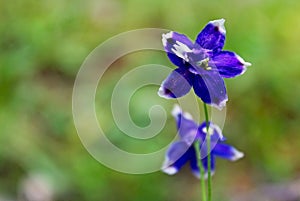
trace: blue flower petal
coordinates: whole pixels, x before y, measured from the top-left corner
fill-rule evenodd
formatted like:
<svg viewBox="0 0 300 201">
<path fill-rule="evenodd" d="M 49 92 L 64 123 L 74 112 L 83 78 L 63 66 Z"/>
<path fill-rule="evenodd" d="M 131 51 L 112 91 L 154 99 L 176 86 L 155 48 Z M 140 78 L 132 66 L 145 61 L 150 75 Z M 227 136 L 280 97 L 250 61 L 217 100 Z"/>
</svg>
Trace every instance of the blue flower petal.
<svg viewBox="0 0 300 201">
<path fill-rule="evenodd" d="M 223 48 L 225 41 L 225 37 L 226 31 L 224 25 L 225 20 L 224 19 L 220 19 L 218 20 L 210 21 L 199 34 L 197 37 L 196 42 L 198 44 L 203 48 L 215 51 L 219 51 Z"/>
<path fill-rule="evenodd" d="M 181 58 L 172 53 L 167 52 L 167 55 L 172 63 L 179 67 L 180 67 L 184 66 L 186 62 Z"/>
<path fill-rule="evenodd" d="M 160 88 L 159 87 L 158 95 L 162 97 L 167 99 L 174 98 L 178 98 L 183 96 L 187 94 L 190 90 L 192 86 L 193 74 L 188 71 L 188 70 L 180 68 L 175 69 L 177 70 L 172 71 L 170 75 L 164 80 Z"/>
<path fill-rule="evenodd" d="M 228 99 L 228 96 L 227 96 L 225 84 L 222 78 L 219 74 L 218 72 L 212 70 L 210 71 L 208 70 L 206 74 L 196 75 L 195 75 L 193 84 L 194 90 L 197 96 L 199 96 L 202 100 L 202 101 L 215 107 L 219 109 L 220 110 L 225 106 Z"/>
<path fill-rule="evenodd" d="M 242 58 L 233 52 L 227 51 L 221 51 L 211 57 L 209 62 L 209 66 L 217 67 L 218 70 L 221 76 L 226 78 L 230 78 L 243 74 L 246 70 L 247 66 L 248 66 L 252 65 L 248 62 L 245 62 Z"/>
<path fill-rule="evenodd" d="M 182 34 L 175 32 L 172 31 L 168 33 L 162 35 L 162 41 L 164 48 L 166 52 L 174 54 L 182 59 L 183 59 L 188 62 L 188 60 L 187 53 L 192 51 L 193 45 L 193 44 L 189 39 L 188 37 Z M 173 62 L 172 58 L 171 61 Z"/>
<path fill-rule="evenodd" d="M 164 163 L 161 169 L 164 172 L 170 175 L 176 174 L 182 167 L 191 157 L 191 152 L 188 144 L 182 141 L 178 141 L 178 142 L 173 143 L 168 150 L 166 155 Z"/>
<path fill-rule="evenodd" d="M 215 171 L 215 159 L 214 155 L 211 155 L 211 167 L 212 175 Z M 207 157 L 203 159 L 202 158 L 202 163 L 204 167 L 206 173 L 208 169 L 208 158 Z"/>
<path fill-rule="evenodd" d="M 169 59 L 172 63 L 181 68 L 183 68 L 187 69 L 191 68 L 191 67 L 190 63 L 187 62 L 183 59 L 179 57 L 172 53 L 167 53 Z"/>
<path fill-rule="evenodd" d="M 229 145 L 225 144 L 217 144 L 213 150 L 212 153 L 217 156 L 219 157 L 233 161 L 235 161 L 243 157 L 244 155 L 244 154 L 233 147 Z"/>
<path fill-rule="evenodd" d="M 211 142 L 215 142 L 216 144 L 219 140 L 224 142 L 225 138 L 222 133 L 222 131 L 218 125 L 214 124 L 211 122 L 209 122 L 209 126 L 208 133 L 209 133 L 211 138 Z M 202 139 L 206 139 L 205 138 L 207 134 L 206 122 L 203 122 L 199 127 L 199 132 L 198 132 Z"/>
<path fill-rule="evenodd" d="M 198 132 L 198 125 L 193 121 L 192 116 L 188 113 L 183 113 L 181 108 L 177 105 L 175 105 L 172 111 L 172 115 L 173 115 L 176 121 L 177 125 L 178 133 L 182 141 L 185 141 L 188 145 L 192 145 L 193 141 L 194 142 Z"/>
<path fill-rule="evenodd" d="M 192 172 L 196 177 L 200 179 L 201 177 L 201 175 L 198 167 L 196 155 L 194 149 L 193 152 L 191 155 L 192 156 L 190 162 L 190 166 L 192 170 Z M 204 173 L 204 178 L 206 179 L 208 175 L 207 172 L 208 168 L 208 164 L 207 157 L 206 157 L 201 160 L 201 161 L 204 168 L 205 174 Z M 215 171 L 215 158 L 212 154 L 211 156 L 211 174 L 213 175 Z"/>
<path fill-rule="evenodd" d="M 207 157 L 208 153 L 208 146 L 207 148 L 208 142 L 208 137 L 210 137 L 210 150 L 213 150 L 217 145 L 220 141 L 224 141 L 225 140 L 222 133 L 221 129 L 216 125 L 210 122 L 209 121 L 209 126 L 208 131 L 207 133 L 206 122 L 204 122 L 199 126 L 198 133 L 202 139 L 203 144 L 202 142 L 200 149 L 201 154 L 201 158 L 203 158 Z M 212 152 L 213 151 L 209 152 L 212 153 Z"/>
<path fill-rule="evenodd" d="M 196 154 L 195 149 L 192 149 L 191 153 L 190 164 L 191 169 L 194 175 L 198 178 L 200 178 L 200 172 L 198 167 L 198 163 Z"/>
</svg>

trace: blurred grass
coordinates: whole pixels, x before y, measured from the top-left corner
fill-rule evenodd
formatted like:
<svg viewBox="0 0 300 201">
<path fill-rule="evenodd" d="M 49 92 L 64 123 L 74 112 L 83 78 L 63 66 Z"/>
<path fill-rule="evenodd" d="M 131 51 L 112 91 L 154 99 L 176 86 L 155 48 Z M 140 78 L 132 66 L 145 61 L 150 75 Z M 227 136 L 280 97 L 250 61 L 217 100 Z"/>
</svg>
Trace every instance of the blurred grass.
<svg viewBox="0 0 300 201">
<path fill-rule="evenodd" d="M 92 158 L 81 144 L 73 124 L 71 109 L 71 97 L 73 84 L 77 72 L 86 56 L 99 44 L 110 37 L 127 30 L 148 27 L 166 28 L 187 34 L 192 40 L 209 20 L 220 18 L 226 18 L 227 40 L 225 49 L 234 50 L 253 64 L 243 76 L 226 81 L 230 98 L 227 109 L 227 118 L 224 130 L 229 142 L 235 145 L 246 153 L 246 158 L 236 163 L 218 160 L 216 175 L 213 180 L 216 200 L 224 199 L 234 193 L 248 190 L 262 183 L 287 181 L 300 176 L 300 160 L 298 156 L 300 149 L 299 126 L 300 102 L 300 13 L 300 2 L 295 0 L 278 1 L 224 1 L 169 1 L 108 0 L 94 1 L 49 1 L 17 0 L 13 2 L 3 0 L 0 7 L 0 177 L 0 194 L 14 198 L 18 193 L 18 185 L 28 174 L 36 172 L 41 173 L 49 177 L 56 191 L 56 200 L 89 200 L 164 200 L 197 200 L 199 187 L 197 180 L 192 177 L 187 168 L 175 177 L 169 177 L 159 172 L 146 175 L 124 175 L 105 168 Z M 98 116 L 104 117 L 105 126 L 111 140 L 130 151 L 152 151 L 166 144 L 175 134 L 175 125 L 172 118 L 168 119 L 167 126 L 159 136 L 150 143 L 126 141 L 116 126 L 112 122 L 109 99 L 114 85 L 123 74 L 138 65 L 152 63 L 171 65 L 165 55 L 149 52 L 143 55 L 125 58 L 105 74 L 100 94 L 97 98 Z M 157 93 L 155 86 L 140 91 L 133 97 L 131 111 L 134 121 L 143 127 L 149 123 L 148 111 L 150 103 L 158 101 L 170 108 L 173 102 L 160 100 L 156 96 L 149 101 L 148 95 Z"/>
</svg>

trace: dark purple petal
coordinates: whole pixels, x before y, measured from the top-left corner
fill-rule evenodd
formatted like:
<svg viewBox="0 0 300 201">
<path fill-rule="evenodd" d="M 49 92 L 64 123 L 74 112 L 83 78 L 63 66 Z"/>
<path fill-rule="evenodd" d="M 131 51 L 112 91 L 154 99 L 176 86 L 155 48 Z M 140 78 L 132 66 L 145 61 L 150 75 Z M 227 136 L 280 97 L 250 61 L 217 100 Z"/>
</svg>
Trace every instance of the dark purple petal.
<svg viewBox="0 0 300 201">
<path fill-rule="evenodd" d="M 225 20 L 224 19 L 220 19 L 218 20 L 210 21 L 199 34 L 197 37 L 196 42 L 198 44 L 203 48 L 215 51 L 219 51 L 223 48 L 225 41 L 225 37 L 226 31 L 224 25 Z"/>
<path fill-rule="evenodd" d="M 193 173 L 197 178 L 201 178 L 201 175 L 198 167 L 196 155 L 195 151 L 194 149 L 193 153 L 191 153 L 190 165 Z M 205 180 L 207 177 L 208 164 L 207 157 L 206 157 L 201 160 L 201 161 L 204 168 L 205 173 L 204 175 Z M 215 170 L 215 158 L 212 154 L 211 159 L 211 171 L 212 175 L 214 174 Z"/>
<path fill-rule="evenodd" d="M 182 141 L 178 141 L 178 142 L 173 143 L 168 150 L 166 155 L 164 163 L 162 167 L 162 171 L 170 175 L 176 174 L 181 168 L 190 158 L 191 151 L 190 151 L 189 147 L 186 143 Z"/>
<path fill-rule="evenodd" d="M 229 145 L 225 144 L 217 144 L 213 150 L 212 153 L 217 156 L 219 157 L 233 161 L 235 161 L 243 157 L 244 155 L 244 154 L 233 147 Z"/>
<path fill-rule="evenodd" d="M 211 171 L 214 172 L 215 170 L 215 158 L 212 154 L 211 156 Z M 202 158 L 202 163 L 204 167 L 205 171 L 206 172 L 207 172 L 208 166 L 208 161 L 207 157 L 203 159 Z"/>
<path fill-rule="evenodd" d="M 211 122 L 209 122 L 209 125 L 208 134 L 209 132 L 211 139 L 212 144 L 213 142 L 224 141 L 225 139 L 222 133 L 222 131 L 218 125 L 214 124 Z M 207 134 L 206 122 L 203 122 L 199 127 L 199 132 L 198 132 L 202 139 L 206 139 L 205 138 Z"/>
<path fill-rule="evenodd" d="M 185 60 L 184 60 L 181 58 L 172 53 L 167 52 L 167 54 L 171 62 L 177 66 L 180 67 L 185 65 Z"/>
<path fill-rule="evenodd" d="M 221 76 L 227 78 L 231 78 L 242 74 L 246 71 L 246 67 L 252 65 L 248 62 L 245 62 L 242 58 L 233 52 L 227 51 L 222 51 L 218 53 L 213 55 L 210 59 L 209 64 L 209 66 L 217 67 L 218 70 Z"/>
<path fill-rule="evenodd" d="M 213 70 L 207 70 L 205 74 L 197 75 L 195 75 L 193 84 L 194 90 L 197 96 L 199 96 L 202 100 L 202 101 L 215 107 L 221 110 L 226 104 L 227 100 L 228 100 L 228 96 L 227 96 L 225 84 L 222 78 L 219 74 L 219 73 Z"/>
<path fill-rule="evenodd" d="M 176 121 L 178 132 L 179 135 L 182 141 L 184 141 L 189 145 L 191 146 L 195 139 L 197 135 L 198 129 L 198 125 L 193 121 L 192 116 L 188 113 L 183 113 L 181 108 L 177 105 L 175 105 L 173 110 L 172 113 Z"/>
<path fill-rule="evenodd" d="M 201 158 L 204 158 L 208 156 L 208 137 L 210 137 L 210 150 L 214 150 L 215 145 L 216 147 L 219 141 L 223 141 L 225 140 L 222 133 L 221 129 L 216 125 L 210 122 L 209 121 L 209 126 L 208 131 L 207 133 L 206 122 L 203 122 L 199 127 L 198 134 L 201 135 L 202 141 L 203 142 L 201 145 L 200 150 L 201 154 Z M 211 154 L 212 151 L 210 151 Z"/>
<path fill-rule="evenodd" d="M 164 48 L 167 53 L 172 53 L 188 62 L 187 53 L 187 52 L 191 52 L 193 47 L 193 43 L 190 41 L 188 37 L 182 34 L 175 32 L 172 31 L 168 33 L 162 35 L 162 41 Z"/>
<path fill-rule="evenodd" d="M 192 86 L 192 82 L 193 78 L 194 75 L 187 70 L 185 69 L 179 68 L 173 71 L 172 71 L 170 75 L 163 81 L 161 87 L 159 88 L 158 95 L 164 98 L 170 99 L 171 98 L 178 98 L 183 96 L 187 94 L 190 90 Z"/>
<path fill-rule="evenodd" d="M 191 68 L 191 65 L 183 59 L 179 57 L 172 53 L 167 53 L 168 56 L 170 61 L 177 66 L 181 68 L 183 68 L 187 69 Z"/>
</svg>

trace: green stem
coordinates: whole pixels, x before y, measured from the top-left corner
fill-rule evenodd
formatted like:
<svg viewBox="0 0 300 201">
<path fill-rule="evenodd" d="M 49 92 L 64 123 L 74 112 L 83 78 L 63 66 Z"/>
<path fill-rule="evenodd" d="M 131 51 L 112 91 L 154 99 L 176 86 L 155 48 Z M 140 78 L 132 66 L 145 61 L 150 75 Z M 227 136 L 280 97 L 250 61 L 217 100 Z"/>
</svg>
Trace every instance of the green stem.
<svg viewBox="0 0 300 201">
<path fill-rule="evenodd" d="M 208 201 L 211 201 L 212 197 L 212 185 L 211 168 L 211 155 L 210 153 L 211 139 L 209 131 L 209 121 L 207 105 L 204 103 L 205 120 L 206 122 L 207 139 L 207 151 L 208 153 L 207 157 L 208 167 L 208 179 L 207 177 L 208 183 Z"/>
<path fill-rule="evenodd" d="M 197 165 L 200 171 L 200 175 L 202 194 L 202 201 L 206 201 L 207 200 L 206 197 L 206 192 L 205 181 L 204 176 L 205 172 L 201 159 L 200 147 L 200 143 L 197 139 L 194 144 L 194 147 L 196 151 L 197 163 Z"/>
</svg>

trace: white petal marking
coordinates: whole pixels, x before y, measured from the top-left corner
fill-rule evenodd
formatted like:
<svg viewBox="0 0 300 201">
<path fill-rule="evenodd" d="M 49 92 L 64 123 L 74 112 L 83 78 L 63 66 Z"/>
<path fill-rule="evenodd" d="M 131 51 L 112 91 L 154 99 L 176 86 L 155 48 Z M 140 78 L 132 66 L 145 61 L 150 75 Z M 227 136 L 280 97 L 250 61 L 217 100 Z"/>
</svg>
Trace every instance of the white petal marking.
<svg viewBox="0 0 300 201">
<path fill-rule="evenodd" d="M 214 131 L 214 129 L 210 126 L 208 130 L 209 135 L 213 135 Z M 203 127 L 202 130 L 203 133 L 207 134 L 207 128 L 205 127 Z"/>
<path fill-rule="evenodd" d="M 173 48 L 170 50 L 172 50 L 174 54 L 188 62 L 188 60 L 189 62 L 188 57 L 186 53 L 188 52 L 192 52 L 192 51 L 188 46 L 181 42 L 177 41 L 176 40 L 176 44 L 174 44 Z"/>
</svg>

